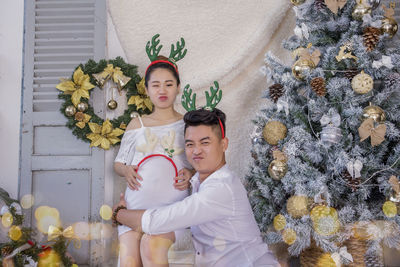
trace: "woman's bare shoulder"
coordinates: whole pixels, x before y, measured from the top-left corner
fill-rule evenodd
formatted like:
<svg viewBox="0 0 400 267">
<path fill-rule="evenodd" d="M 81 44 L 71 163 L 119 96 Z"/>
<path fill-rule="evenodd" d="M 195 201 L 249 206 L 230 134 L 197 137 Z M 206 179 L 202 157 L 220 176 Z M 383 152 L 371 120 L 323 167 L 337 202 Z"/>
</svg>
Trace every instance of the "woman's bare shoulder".
<svg viewBox="0 0 400 267">
<path fill-rule="evenodd" d="M 141 124 L 139 118 L 135 117 L 137 118 L 133 118 L 129 123 L 126 129 L 126 131 L 133 130 L 141 128 Z"/>
</svg>

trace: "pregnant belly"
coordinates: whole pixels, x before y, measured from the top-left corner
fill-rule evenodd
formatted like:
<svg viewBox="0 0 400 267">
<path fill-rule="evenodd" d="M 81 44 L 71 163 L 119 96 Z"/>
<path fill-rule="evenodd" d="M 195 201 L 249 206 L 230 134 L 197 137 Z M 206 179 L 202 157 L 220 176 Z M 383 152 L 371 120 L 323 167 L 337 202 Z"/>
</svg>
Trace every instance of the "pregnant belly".
<svg viewBox="0 0 400 267">
<path fill-rule="evenodd" d="M 168 205 L 185 198 L 188 194 L 188 190 L 181 191 L 174 188 L 173 184 L 175 183 L 176 171 L 176 167 L 172 160 L 161 156 L 154 155 L 146 159 L 139 164 L 138 174 L 143 178 L 143 181 L 138 181 L 142 184 L 138 191 L 135 191 L 128 188 L 126 190 L 125 198 L 127 202 L 127 209 L 145 209 Z"/>
</svg>

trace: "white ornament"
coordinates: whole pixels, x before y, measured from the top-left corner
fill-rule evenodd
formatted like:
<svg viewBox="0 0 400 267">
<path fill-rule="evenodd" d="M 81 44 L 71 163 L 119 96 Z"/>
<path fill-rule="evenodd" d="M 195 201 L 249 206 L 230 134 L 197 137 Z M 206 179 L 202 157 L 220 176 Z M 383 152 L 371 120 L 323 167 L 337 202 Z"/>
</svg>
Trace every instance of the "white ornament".
<svg viewBox="0 0 400 267">
<path fill-rule="evenodd" d="M 1 208 L 0 212 L 0 216 L 3 216 L 5 213 L 10 212 L 10 211 L 7 205 L 5 205 Z"/>
<path fill-rule="evenodd" d="M 371 76 L 361 71 L 361 73 L 357 74 L 353 79 L 351 85 L 353 89 L 356 93 L 363 94 L 365 94 L 369 92 L 373 89 L 374 82 Z"/>
<path fill-rule="evenodd" d="M 337 267 L 343 266 L 342 265 L 341 257 L 346 259 L 347 260 L 351 262 L 353 262 L 353 258 L 351 254 L 347 252 L 347 248 L 346 246 L 339 248 L 339 252 L 336 252 L 330 255 L 336 264 Z"/>
<path fill-rule="evenodd" d="M 280 98 L 277 102 L 277 113 L 282 112 L 280 111 L 284 110 L 287 117 L 289 114 L 289 104 L 288 102 L 281 99 Z"/>
<path fill-rule="evenodd" d="M 340 116 L 334 108 L 330 108 L 332 109 L 329 109 L 328 114 L 323 115 L 321 119 L 320 120 L 321 125 L 325 126 L 326 125 L 330 124 L 330 123 L 337 127 L 339 127 L 341 123 L 341 118 Z"/>
<path fill-rule="evenodd" d="M 309 30 L 306 24 L 305 23 L 301 23 L 301 25 L 296 25 L 295 29 L 294 30 L 295 35 L 299 37 L 301 39 L 308 39 L 309 37 Z"/>
<path fill-rule="evenodd" d="M 363 166 L 362 162 L 358 160 L 354 160 L 356 161 L 349 161 L 346 166 L 347 166 L 348 173 L 354 178 L 356 178 L 361 177 L 361 173 L 360 173 Z"/>
<path fill-rule="evenodd" d="M 383 55 L 381 59 L 382 60 L 377 61 L 373 61 L 372 66 L 374 68 L 378 69 L 382 67 L 388 67 L 386 68 L 391 69 L 395 66 L 392 63 L 391 57 Z"/>
</svg>

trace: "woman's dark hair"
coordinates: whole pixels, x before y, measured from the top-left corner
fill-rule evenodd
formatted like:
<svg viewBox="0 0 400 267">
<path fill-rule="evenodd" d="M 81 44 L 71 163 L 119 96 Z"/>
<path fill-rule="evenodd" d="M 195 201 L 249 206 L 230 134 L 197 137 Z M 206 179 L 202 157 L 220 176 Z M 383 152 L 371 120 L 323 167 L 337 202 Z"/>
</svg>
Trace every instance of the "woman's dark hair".
<svg viewBox="0 0 400 267">
<path fill-rule="evenodd" d="M 150 78 L 151 73 L 156 69 L 158 68 L 162 68 L 170 70 L 177 81 L 177 85 L 181 84 L 180 83 L 180 80 L 179 75 L 174 67 L 170 64 L 162 62 L 159 62 L 149 67 L 145 75 L 145 84 L 146 88 L 148 87 L 148 83 Z M 157 60 L 167 60 L 169 59 L 164 56 L 160 55 L 161 56 L 158 56 Z"/>
<path fill-rule="evenodd" d="M 222 138 L 222 133 L 219 121 L 220 120 L 223 126 L 225 135 L 226 135 L 226 128 L 225 123 L 226 117 L 225 113 L 215 107 L 213 111 L 206 110 L 204 108 L 196 110 L 190 111 L 185 114 L 183 119 L 185 123 L 184 133 L 186 133 L 186 129 L 190 126 L 195 126 L 204 125 L 211 126 L 216 132 L 219 137 Z"/>
</svg>

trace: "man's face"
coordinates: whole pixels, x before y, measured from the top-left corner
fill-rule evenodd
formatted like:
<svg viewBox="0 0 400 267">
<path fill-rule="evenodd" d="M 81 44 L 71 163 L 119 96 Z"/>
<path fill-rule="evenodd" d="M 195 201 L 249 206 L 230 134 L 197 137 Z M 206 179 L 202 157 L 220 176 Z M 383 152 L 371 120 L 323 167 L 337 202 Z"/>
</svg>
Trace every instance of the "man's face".
<svg viewBox="0 0 400 267">
<path fill-rule="evenodd" d="M 198 126 L 190 126 L 186 129 L 185 138 L 185 152 L 188 160 L 196 171 L 201 175 L 209 175 L 221 167 L 225 162 L 224 153 L 228 146 L 228 142 L 227 138 L 221 139 L 218 137 L 216 133 L 211 126 L 200 125 Z"/>
</svg>

